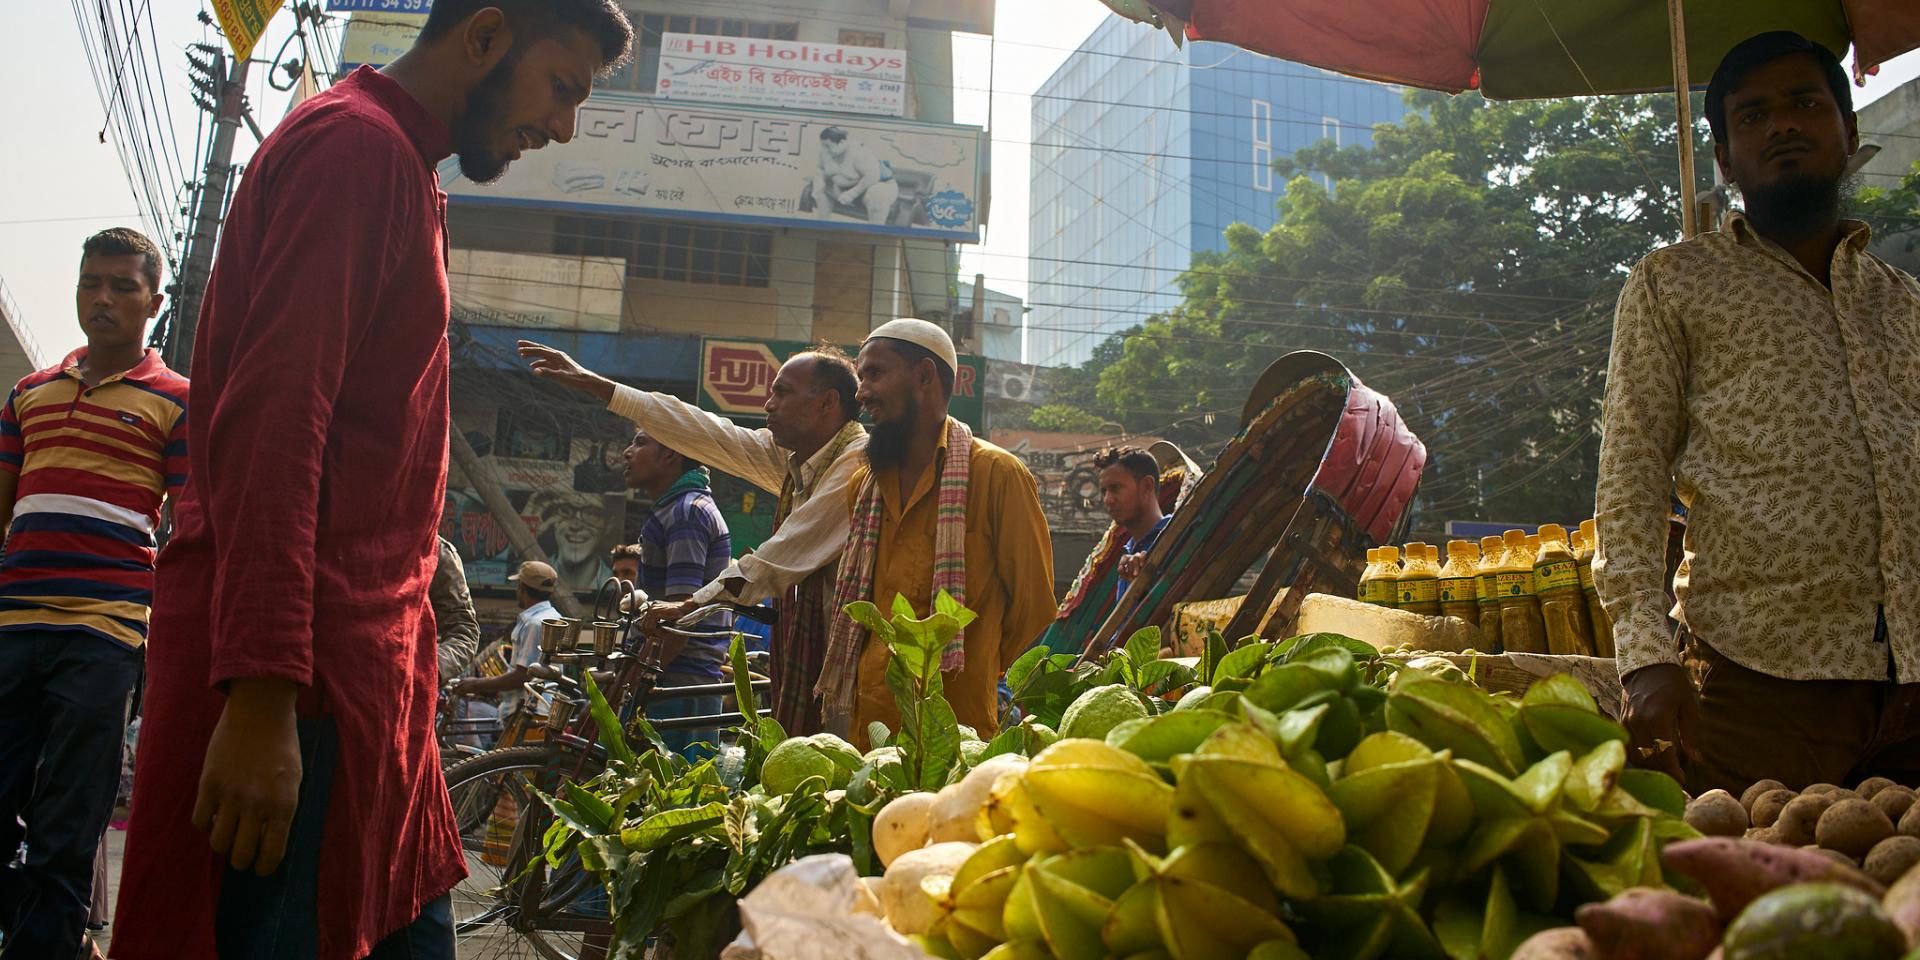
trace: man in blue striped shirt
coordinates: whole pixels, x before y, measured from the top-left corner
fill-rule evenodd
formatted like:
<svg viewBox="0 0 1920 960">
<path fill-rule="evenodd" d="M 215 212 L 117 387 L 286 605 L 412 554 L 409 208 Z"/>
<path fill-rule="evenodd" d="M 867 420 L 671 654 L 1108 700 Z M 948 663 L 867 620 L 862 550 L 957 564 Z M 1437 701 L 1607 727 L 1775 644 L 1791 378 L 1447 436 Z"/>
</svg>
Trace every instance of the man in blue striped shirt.
<svg viewBox="0 0 1920 960">
<path fill-rule="evenodd" d="M 683 600 L 725 571 L 731 559 L 730 531 L 712 496 L 706 467 L 664 446 L 643 431 L 638 431 L 624 453 L 626 484 L 651 496 L 654 502 L 641 532 L 640 588 L 653 600 Z M 661 630 L 651 634 L 665 668 L 657 684 L 662 688 L 719 683 L 729 642 L 724 638 L 687 638 Z M 653 719 L 714 715 L 722 710 L 720 696 L 666 699 L 649 706 L 646 714 Z M 694 760 L 700 755 L 691 745 L 715 740 L 717 729 L 662 731 L 662 740 L 672 749 Z M 696 627 L 702 632 L 721 633 L 732 628 L 732 614 L 718 613 Z"/>
</svg>

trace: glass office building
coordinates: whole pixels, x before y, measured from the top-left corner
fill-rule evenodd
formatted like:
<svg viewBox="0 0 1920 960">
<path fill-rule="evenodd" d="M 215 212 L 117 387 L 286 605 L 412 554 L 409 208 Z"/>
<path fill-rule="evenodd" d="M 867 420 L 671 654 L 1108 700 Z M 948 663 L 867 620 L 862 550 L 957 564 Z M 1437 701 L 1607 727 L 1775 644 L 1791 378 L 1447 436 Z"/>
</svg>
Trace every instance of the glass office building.
<svg viewBox="0 0 1920 960">
<path fill-rule="evenodd" d="M 1213 43 L 1190 43 L 1176 51 L 1165 33 L 1110 15 L 1033 96 L 1028 362 L 1044 366 L 1083 363 L 1102 340 L 1180 302 L 1176 281 L 1196 252 L 1223 250 L 1225 228 L 1238 221 L 1264 231 L 1275 222 L 1275 203 L 1286 186 L 1270 169 L 1270 161 L 1327 138 L 1344 145 L 1371 143 L 1371 126 L 1404 116 L 1403 87 L 1355 79 Z"/>
</svg>

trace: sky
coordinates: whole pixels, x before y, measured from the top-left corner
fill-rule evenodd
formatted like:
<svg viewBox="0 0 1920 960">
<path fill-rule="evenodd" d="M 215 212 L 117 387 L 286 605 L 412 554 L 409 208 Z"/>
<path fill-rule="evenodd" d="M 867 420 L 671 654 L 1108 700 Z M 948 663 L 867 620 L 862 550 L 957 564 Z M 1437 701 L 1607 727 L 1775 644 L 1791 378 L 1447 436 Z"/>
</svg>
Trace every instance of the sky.
<svg viewBox="0 0 1920 960">
<path fill-rule="evenodd" d="M 81 343 L 72 294 L 80 244 L 91 233 L 112 225 L 140 225 L 135 198 L 111 140 L 100 142 L 105 112 L 88 66 L 72 4 L 46 0 L 0 1 L 0 36 L 8 39 L 0 62 L 0 128 L 11 131 L 9 148 L 0 154 L 0 275 L 45 360 L 49 363 Z M 997 5 L 996 38 L 956 37 L 956 121 L 991 126 L 993 166 L 991 206 L 982 244 L 963 248 L 962 275 L 986 274 L 991 288 L 1023 297 L 1026 293 L 1030 95 L 1108 13 L 1099 0 L 1052 0 L 1043 4 L 1003 0 Z M 189 100 L 185 47 L 205 36 L 195 17 L 202 0 L 149 0 L 177 135 L 190 162 L 198 112 Z M 1889 62 L 1855 97 L 1862 105 L 1920 74 L 1920 51 Z M 287 94 L 269 89 L 257 65 L 249 83 L 250 100 L 262 125 L 270 127 L 286 110 Z M 291 31 L 292 15 L 283 11 L 254 56 L 271 57 Z M 243 159 L 254 147 L 250 134 L 240 133 L 238 155 Z"/>
</svg>

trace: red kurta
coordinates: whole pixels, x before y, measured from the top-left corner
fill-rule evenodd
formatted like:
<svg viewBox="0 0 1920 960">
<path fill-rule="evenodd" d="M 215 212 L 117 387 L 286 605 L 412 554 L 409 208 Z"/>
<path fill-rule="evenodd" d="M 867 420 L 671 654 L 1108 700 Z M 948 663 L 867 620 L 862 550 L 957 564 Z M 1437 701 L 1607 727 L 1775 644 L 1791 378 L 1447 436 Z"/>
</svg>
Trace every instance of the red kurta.
<svg viewBox="0 0 1920 960">
<path fill-rule="evenodd" d="M 356 959 L 460 880 L 466 872 L 433 741 L 436 670 L 433 623 L 427 597 L 444 486 L 449 415 L 444 202 L 433 167 L 451 151 L 446 127 L 394 82 L 365 67 L 292 113 L 255 154 L 235 197 L 202 311 L 192 366 L 190 477 L 176 509 L 177 533 L 159 557 L 133 810 L 112 946 L 115 959 L 193 960 L 214 957 L 213 926 L 222 864 L 189 821 L 207 743 L 221 708 L 226 680 L 283 677 L 302 685 L 301 714 L 329 714 L 338 728 L 339 750 L 319 882 L 319 960 Z"/>
</svg>

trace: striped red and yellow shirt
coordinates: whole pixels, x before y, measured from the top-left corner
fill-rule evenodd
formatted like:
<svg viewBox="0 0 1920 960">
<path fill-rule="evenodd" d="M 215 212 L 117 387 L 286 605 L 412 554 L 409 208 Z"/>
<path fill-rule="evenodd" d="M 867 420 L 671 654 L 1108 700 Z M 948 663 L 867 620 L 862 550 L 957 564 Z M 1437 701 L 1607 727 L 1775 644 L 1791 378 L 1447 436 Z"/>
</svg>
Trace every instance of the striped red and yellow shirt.
<svg viewBox="0 0 1920 960">
<path fill-rule="evenodd" d="M 0 631 L 50 630 L 91 634 L 131 646 L 144 644 L 153 587 L 156 530 L 164 496 L 179 490 L 185 479 L 188 381 L 168 368 L 153 349 L 134 368 L 89 387 L 79 376 L 84 346 L 57 365 L 32 374 L 17 383 L 0 414 L 0 469 L 19 475 L 13 516 L 0 562 Z"/>
</svg>

